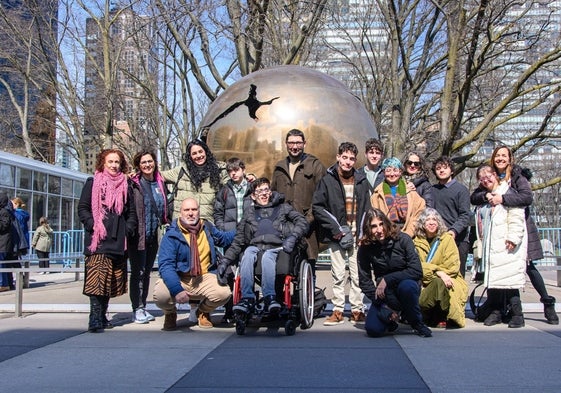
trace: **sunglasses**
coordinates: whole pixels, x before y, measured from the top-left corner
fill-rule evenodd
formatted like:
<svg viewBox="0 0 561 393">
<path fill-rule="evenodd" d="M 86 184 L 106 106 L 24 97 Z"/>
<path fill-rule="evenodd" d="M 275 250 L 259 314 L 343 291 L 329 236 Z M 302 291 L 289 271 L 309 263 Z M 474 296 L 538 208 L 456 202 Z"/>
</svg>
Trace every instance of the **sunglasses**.
<svg viewBox="0 0 561 393">
<path fill-rule="evenodd" d="M 413 166 L 419 168 L 421 165 L 420 161 L 413 161 L 407 160 L 405 164 L 407 165 L 405 166 Z"/>
</svg>

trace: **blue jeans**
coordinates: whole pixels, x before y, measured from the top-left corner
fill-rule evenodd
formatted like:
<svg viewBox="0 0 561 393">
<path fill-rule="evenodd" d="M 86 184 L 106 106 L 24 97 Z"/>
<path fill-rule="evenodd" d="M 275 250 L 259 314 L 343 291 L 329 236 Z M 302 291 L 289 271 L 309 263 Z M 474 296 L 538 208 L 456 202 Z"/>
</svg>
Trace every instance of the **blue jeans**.
<svg viewBox="0 0 561 393">
<path fill-rule="evenodd" d="M 7 287 L 11 286 L 13 281 L 9 280 L 9 273 L 0 273 L 0 286 L 3 287 Z M 0 261 L 6 260 L 8 254 L 4 252 L 0 252 Z M 2 268 L 6 268 L 11 267 L 10 264 L 6 264 L 0 263 L 0 267 Z"/>
<path fill-rule="evenodd" d="M 406 279 L 399 283 L 396 290 L 396 296 L 401 305 L 402 316 L 412 325 L 422 322 L 422 316 L 419 304 L 420 287 L 417 281 Z M 382 306 L 380 303 L 373 303 L 368 312 L 365 323 L 365 329 L 370 336 L 376 337 L 380 337 L 387 331 L 388 325 L 388 321 L 381 320 L 379 316 Z"/>
<path fill-rule="evenodd" d="M 240 266 L 241 286 L 242 298 L 255 298 L 254 287 L 254 269 L 260 249 L 254 246 L 248 246 L 244 252 L 241 261 Z M 261 288 L 263 296 L 275 296 L 275 287 L 276 265 L 278 254 L 283 248 L 279 248 L 271 249 L 264 251 L 261 260 L 262 271 L 261 284 Z"/>
</svg>

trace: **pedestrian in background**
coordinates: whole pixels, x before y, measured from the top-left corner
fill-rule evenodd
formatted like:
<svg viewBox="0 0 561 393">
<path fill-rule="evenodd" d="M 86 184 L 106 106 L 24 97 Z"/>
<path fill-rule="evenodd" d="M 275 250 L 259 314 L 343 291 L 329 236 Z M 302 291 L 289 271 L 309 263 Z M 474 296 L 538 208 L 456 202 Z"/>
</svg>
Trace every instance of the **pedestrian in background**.
<svg viewBox="0 0 561 393">
<path fill-rule="evenodd" d="M 49 268 L 50 266 L 49 257 L 53 239 L 53 231 L 48 222 L 47 217 L 42 216 L 39 221 L 39 225 L 36 229 L 33 236 L 32 242 L 32 246 L 35 250 L 38 258 L 39 258 L 39 268 Z M 49 274 L 49 272 L 41 272 L 38 274 Z"/>
</svg>

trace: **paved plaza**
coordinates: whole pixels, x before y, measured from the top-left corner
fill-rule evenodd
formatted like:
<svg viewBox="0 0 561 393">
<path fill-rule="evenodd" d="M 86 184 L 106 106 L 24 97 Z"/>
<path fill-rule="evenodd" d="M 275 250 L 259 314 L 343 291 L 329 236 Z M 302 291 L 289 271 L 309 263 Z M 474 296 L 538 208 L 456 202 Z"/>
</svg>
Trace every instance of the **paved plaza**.
<svg viewBox="0 0 561 393">
<path fill-rule="evenodd" d="M 87 333 L 87 298 L 81 294 L 81 282 L 72 282 L 73 274 L 56 274 L 30 277 L 31 288 L 24 290 L 24 318 L 13 317 L 13 292 L 0 293 L 0 373 L 2 392 L 155 392 L 391 392 L 561 392 L 561 327 L 546 324 L 536 294 L 529 284 L 523 294 L 526 328 L 508 329 L 506 325 L 487 327 L 469 320 L 466 329 L 433 330 L 433 338 L 422 338 L 412 334 L 408 325 L 400 325 L 397 334 L 378 339 L 368 338 L 362 329 L 347 322 L 336 326 L 325 327 L 320 317 L 310 330 L 298 330 L 294 336 L 285 336 L 284 329 L 275 327 L 247 328 L 245 336 L 237 336 L 233 327 L 220 326 L 206 331 L 188 322 L 188 305 L 179 314 L 179 330 L 171 332 L 162 332 L 163 316 L 151 303 L 149 309 L 158 318 L 147 325 L 132 324 L 128 295 L 111 300 L 110 313 L 117 327 L 99 334 Z M 561 300 L 561 288 L 556 287 L 555 272 L 544 272 L 548 291 Z M 325 266 L 318 274 L 318 283 L 329 291 L 329 272 Z M 222 317 L 218 312 L 213 318 L 217 324 Z"/>
</svg>

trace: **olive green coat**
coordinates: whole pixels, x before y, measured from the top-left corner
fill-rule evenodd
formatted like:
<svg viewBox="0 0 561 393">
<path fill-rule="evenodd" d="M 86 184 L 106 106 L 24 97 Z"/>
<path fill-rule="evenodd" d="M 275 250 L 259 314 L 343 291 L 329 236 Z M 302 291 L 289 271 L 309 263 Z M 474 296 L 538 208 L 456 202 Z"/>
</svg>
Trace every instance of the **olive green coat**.
<svg viewBox="0 0 561 393">
<path fill-rule="evenodd" d="M 423 286 L 419 302 L 422 310 L 428 310 L 439 304 L 443 311 L 448 311 L 448 315 L 447 319 L 454 321 L 459 327 L 465 327 L 465 306 L 468 294 L 468 286 L 466 282 L 459 271 L 460 265 L 459 251 L 451 234 L 445 232 L 440 238 L 440 243 L 430 263 L 426 262 L 430 249 L 430 245 L 426 238 L 415 237 L 414 242 L 421 261 L 423 272 Z M 452 278 L 453 282 L 453 287 L 448 289 L 437 275 L 437 271 L 442 271 Z"/>
</svg>

